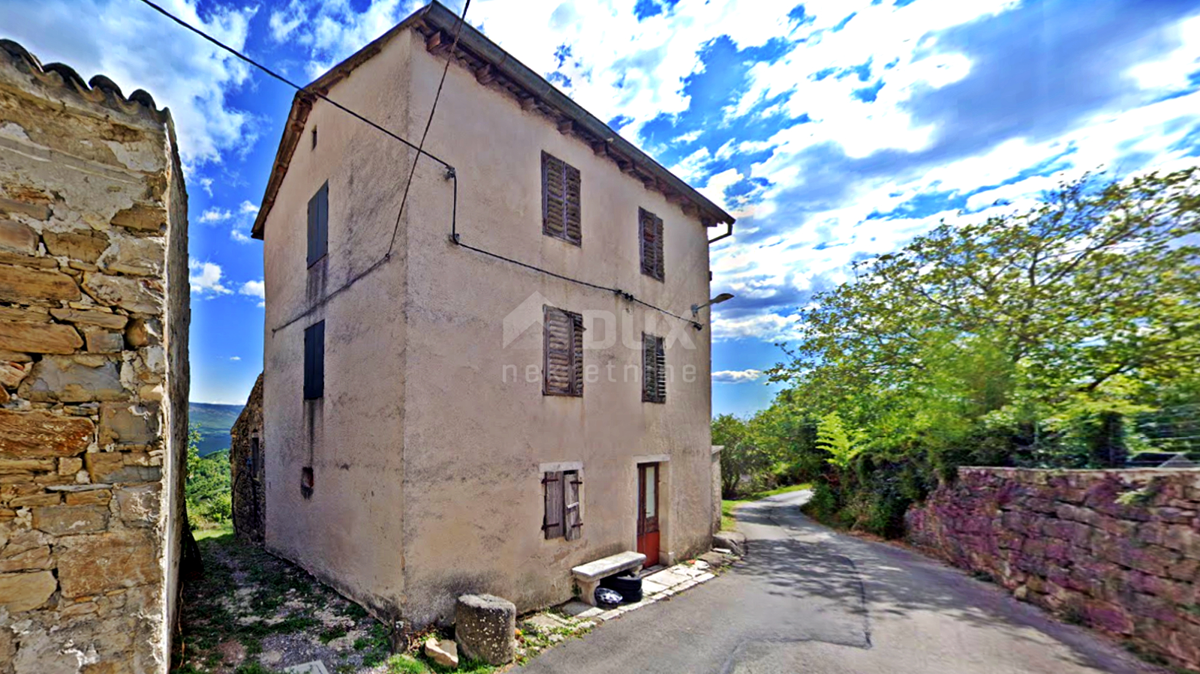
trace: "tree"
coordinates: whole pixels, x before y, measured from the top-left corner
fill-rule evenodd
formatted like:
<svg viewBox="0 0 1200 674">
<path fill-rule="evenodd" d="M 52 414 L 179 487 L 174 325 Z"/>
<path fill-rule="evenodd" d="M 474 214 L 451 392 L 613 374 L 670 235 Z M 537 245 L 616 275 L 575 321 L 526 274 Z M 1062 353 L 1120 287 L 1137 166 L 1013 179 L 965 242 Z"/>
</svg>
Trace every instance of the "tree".
<svg viewBox="0 0 1200 674">
<path fill-rule="evenodd" d="M 730 498 L 737 496 L 743 476 L 756 476 L 770 467 L 770 458 L 752 439 L 746 422 L 730 414 L 721 414 L 712 420 L 712 444 L 723 446 L 720 455 L 722 490 L 723 496 Z"/>
</svg>

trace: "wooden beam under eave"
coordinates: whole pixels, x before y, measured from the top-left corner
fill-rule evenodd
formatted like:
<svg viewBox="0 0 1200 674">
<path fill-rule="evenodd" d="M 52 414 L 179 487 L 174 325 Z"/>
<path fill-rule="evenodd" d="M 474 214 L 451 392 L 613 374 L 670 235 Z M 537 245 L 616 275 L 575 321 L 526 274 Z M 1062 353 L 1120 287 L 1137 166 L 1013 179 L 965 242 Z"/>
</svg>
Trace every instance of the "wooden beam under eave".
<svg viewBox="0 0 1200 674">
<path fill-rule="evenodd" d="M 532 111 L 537 107 L 538 103 L 538 99 L 534 96 L 531 95 L 521 99 L 521 106 L 523 110 L 528 111 Z"/>
<path fill-rule="evenodd" d="M 662 189 L 668 202 L 675 205 L 682 205 L 686 203 L 686 199 L 680 193 L 664 189 Z"/>
<path fill-rule="evenodd" d="M 683 204 L 682 209 L 685 215 L 692 217 L 699 217 L 699 208 L 694 204 L 689 201 L 689 202 Z"/>
<path fill-rule="evenodd" d="M 559 121 L 557 125 L 559 132 L 565 135 L 570 135 L 574 127 L 573 121 L 564 119 Z"/>
<path fill-rule="evenodd" d="M 486 64 L 475 70 L 475 74 L 477 81 L 481 84 L 486 85 L 493 81 L 496 77 L 495 72 L 489 64 Z"/>
<path fill-rule="evenodd" d="M 441 32 L 435 30 L 426 40 L 426 47 L 429 52 L 434 52 L 440 48 L 444 48 L 442 36 Z"/>
<path fill-rule="evenodd" d="M 608 151 L 607 147 L 607 143 L 603 141 L 599 141 L 592 144 L 592 149 L 595 155 L 599 156 L 603 156 L 607 155 Z"/>
<path fill-rule="evenodd" d="M 636 175 L 637 171 L 636 165 L 632 161 L 617 160 L 619 166 L 622 172 L 628 175 Z"/>
</svg>

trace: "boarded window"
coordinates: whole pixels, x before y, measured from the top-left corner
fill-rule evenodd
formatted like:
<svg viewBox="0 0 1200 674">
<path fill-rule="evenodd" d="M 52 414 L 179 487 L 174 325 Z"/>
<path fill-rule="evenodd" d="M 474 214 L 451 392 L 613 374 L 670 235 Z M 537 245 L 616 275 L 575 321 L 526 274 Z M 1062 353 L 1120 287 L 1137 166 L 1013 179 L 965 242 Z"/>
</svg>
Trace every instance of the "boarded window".
<svg viewBox="0 0 1200 674">
<path fill-rule="evenodd" d="M 575 245 L 581 245 L 581 178 L 579 170 L 543 151 L 542 160 L 543 232 L 547 235 L 562 239 Z"/>
<path fill-rule="evenodd" d="M 308 222 L 307 232 L 308 236 L 307 263 L 310 267 L 327 255 L 328 235 L 328 182 L 326 182 L 309 201 L 307 214 Z"/>
<path fill-rule="evenodd" d="M 321 321 L 305 329 L 304 338 L 304 396 L 305 400 L 323 397 L 324 373 L 324 357 L 325 323 Z"/>
<path fill-rule="evenodd" d="M 642 273 L 660 281 L 664 281 L 663 226 L 663 220 L 647 210 L 639 208 L 639 226 L 641 258 L 641 269 Z"/>
<path fill-rule="evenodd" d="M 643 333 L 643 402 L 665 403 L 666 395 L 666 370 L 664 338 Z"/>
<path fill-rule="evenodd" d="M 543 391 L 544 395 L 583 396 L 583 322 L 580 314 L 544 305 L 544 373 Z"/>
<path fill-rule="evenodd" d="M 556 471 L 544 473 L 542 480 L 544 495 L 544 510 L 543 529 L 546 540 L 563 537 L 567 540 L 574 540 L 579 538 L 583 524 L 581 516 L 581 496 L 582 482 L 578 471 Z"/>
</svg>

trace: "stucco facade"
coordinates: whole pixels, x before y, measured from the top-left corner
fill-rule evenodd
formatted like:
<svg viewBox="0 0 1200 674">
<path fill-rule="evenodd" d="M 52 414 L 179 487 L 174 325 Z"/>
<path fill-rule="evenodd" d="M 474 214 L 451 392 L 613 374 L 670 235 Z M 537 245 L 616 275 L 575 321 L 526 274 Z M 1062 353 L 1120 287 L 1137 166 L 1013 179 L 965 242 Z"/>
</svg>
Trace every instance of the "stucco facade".
<svg viewBox="0 0 1200 674">
<path fill-rule="evenodd" d="M 690 306 L 708 301 L 708 218 L 691 203 L 701 197 L 663 189 L 663 180 L 633 173 L 568 131 L 575 127 L 514 95 L 459 59 L 450 67 L 425 150 L 456 167 L 458 243 L 450 239 L 455 187 L 440 164 L 422 157 L 403 214 L 396 224 L 404 180 L 414 152 L 320 100 L 293 121 L 291 152 L 281 150 L 274 191 L 255 230 L 264 240 L 267 310 L 263 401 L 267 494 L 266 544 L 389 619 L 413 628 L 450 617 L 457 594 L 482 591 L 509 598 L 523 611 L 571 598 L 570 567 L 637 546 L 638 463 L 659 463 L 660 555 L 667 562 L 708 549 L 713 514 L 709 329 L 692 324 Z M 331 85 L 329 96 L 407 138 L 420 137 L 447 57 L 419 13 L 367 49 L 372 53 Z M 543 305 L 584 314 L 584 391 L 581 397 L 543 395 Z M 562 159 L 581 172 L 582 243 L 579 247 L 542 233 L 542 152 Z M 575 541 L 543 536 L 543 474 L 558 469 L 579 471 L 583 528 Z M 642 332 L 665 337 L 668 380 L 665 404 L 641 401 Z M 306 270 L 305 209 L 310 198 L 328 180 L 328 256 Z M 638 208 L 652 211 L 663 220 L 665 280 L 641 274 Z M 315 400 L 303 399 L 305 327 L 325 320 L 324 394 Z M 312 466 L 312 493 L 301 490 L 302 468 Z M 624 293 L 617 293 L 558 278 L 553 273 Z M 496 256 L 541 268 L 545 274 Z"/>
</svg>

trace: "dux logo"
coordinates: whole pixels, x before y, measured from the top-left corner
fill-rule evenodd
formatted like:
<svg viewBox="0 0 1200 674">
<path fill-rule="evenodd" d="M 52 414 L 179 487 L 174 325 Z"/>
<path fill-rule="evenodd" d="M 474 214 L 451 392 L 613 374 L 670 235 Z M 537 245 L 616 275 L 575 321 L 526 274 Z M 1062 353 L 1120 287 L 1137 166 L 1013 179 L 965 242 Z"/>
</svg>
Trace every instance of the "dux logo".
<svg viewBox="0 0 1200 674">
<path fill-rule="evenodd" d="M 503 321 L 503 347 L 507 347 L 520 337 L 532 327 L 536 326 L 540 333 L 544 318 L 544 305 L 550 304 L 548 300 L 538 292 L 534 292 L 527 299 L 506 315 Z"/>
</svg>

